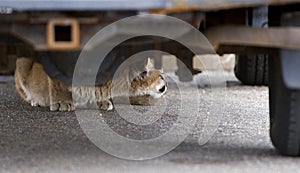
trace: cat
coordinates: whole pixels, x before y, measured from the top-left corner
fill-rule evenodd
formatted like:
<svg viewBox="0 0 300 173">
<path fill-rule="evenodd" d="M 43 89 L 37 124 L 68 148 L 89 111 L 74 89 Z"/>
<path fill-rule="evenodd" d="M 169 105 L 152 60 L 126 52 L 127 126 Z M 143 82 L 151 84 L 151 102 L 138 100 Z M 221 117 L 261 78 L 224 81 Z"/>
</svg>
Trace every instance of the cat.
<svg viewBox="0 0 300 173">
<path fill-rule="evenodd" d="M 66 85 L 60 81 L 50 78 L 44 70 L 42 65 L 37 62 L 35 62 L 31 59 L 22 57 L 17 59 L 16 63 L 15 78 L 15 87 L 20 96 L 27 102 L 34 106 L 50 107 L 50 111 L 74 111 L 76 106 L 80 107 L 94 102 L 101 110 L 112 110 L 113 106 L 111 99 L 115 97 L 120 97 L 122 96 L 129 97 L 130 103 L 134 104 L 147 105 L 151 104 L 160 99 L 166 93 L 167 87 L 167 83 L 163 77 L 161 70 L 155 70 L 149 58 L 144 68 L 145 71 L 136 75 L 132 81 L 128 75 L 129 73 L 128 69 L 120 76 L 103 84 L 94 87 L 88 86 L 70 86 Z"/>
</svg>

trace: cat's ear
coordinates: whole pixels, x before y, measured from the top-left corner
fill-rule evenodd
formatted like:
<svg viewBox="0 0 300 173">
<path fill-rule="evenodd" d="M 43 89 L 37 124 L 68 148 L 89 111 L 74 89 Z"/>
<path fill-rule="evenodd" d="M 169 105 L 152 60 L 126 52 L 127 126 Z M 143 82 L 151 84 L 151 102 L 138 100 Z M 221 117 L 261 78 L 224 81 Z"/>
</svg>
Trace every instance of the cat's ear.
<svg viewBox="0 0 300 173">
<path fill-rule="evenodd" d="M 150 58 L 147 58 L 147 59 L 144 70 L 147 72 L 149 72 L 149 71 L 154 69 L 154 67 L 153 63 L 152 63 Z"/>
</svg>

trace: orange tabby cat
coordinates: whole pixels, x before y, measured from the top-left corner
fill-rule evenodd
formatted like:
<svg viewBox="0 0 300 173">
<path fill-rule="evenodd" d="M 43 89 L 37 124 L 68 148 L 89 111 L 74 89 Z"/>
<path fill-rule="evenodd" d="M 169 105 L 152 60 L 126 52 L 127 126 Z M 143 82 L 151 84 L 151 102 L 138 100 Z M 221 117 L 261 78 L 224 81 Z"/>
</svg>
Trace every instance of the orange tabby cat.
<svg viewBox="0 0 300 173">
<path fill-rule="evenodd" d="M 138 75 L 131 81 L 128 76 L 128 71 L 121 74 L 125 76 L 120 76 L 113 81 L 108 81 L 102 85 L 93 87 L 85 86 L 78 86 L 74 87 L 66 85 L 59 81 L 49 77 L 44 70 L 41 64 L 38 63 L 29 58 L 21 58 L 17 59 L 15 75 L 15 85 L 18 92 L 22 98 L 33 106 L 49 106 L 51 111 L 71 111 L 75 109 L 75 106 L 83 106 L 90 103 L 96 103 L 100 109 L 107 110 L 113 110 L 113 105 L 110 100 L 112 98 L 122 96 L 127 96 L 130 98 L 130 102 L 136 104 L 148 105 L 149 101 L 158 100 L 164 95 L 167 89 L 167 84 L 161 74 L 161 71 L 152 69 L 153 67 L 149 58 L 146 64 L 144 72 Z M 72 91 L 73 93 L 73 100 L 72 97 Z"/>
</svg>

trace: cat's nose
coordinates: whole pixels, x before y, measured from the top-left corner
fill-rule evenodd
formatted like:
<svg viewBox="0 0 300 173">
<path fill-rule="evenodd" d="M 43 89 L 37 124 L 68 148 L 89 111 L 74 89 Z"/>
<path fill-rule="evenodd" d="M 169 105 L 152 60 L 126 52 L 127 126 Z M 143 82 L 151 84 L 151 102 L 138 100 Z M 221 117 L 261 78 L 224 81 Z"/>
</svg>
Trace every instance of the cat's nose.
<svg viewBox="0 0 300 173">
<path fill-rule="evenodd" d="M 165 93 L 166 88 L 165 84 L 163 87 L 159 89 L 159 92 L 163 93 L 164 91 Z"/>
</svg>

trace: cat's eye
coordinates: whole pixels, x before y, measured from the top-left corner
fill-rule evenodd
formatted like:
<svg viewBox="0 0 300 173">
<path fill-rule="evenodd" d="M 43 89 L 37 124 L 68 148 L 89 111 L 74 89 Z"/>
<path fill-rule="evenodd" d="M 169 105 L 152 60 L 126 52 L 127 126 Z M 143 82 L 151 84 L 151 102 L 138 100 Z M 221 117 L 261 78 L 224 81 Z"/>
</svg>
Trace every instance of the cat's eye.
<svg viewBox="0 0 300 173">
<path fill-rule="evenodd" d="M 140 74 L 140 76 L 143 78 L 141 79 L 145 79 L 147 76 L 147 72 L 145 71 Z"/>
<path fill-rule="evenodd" d="M 165 85 L 163 87 L 159 89 L 159 92 L 163 93 L 164 92 L 166 88 Z"/>
</svg>

